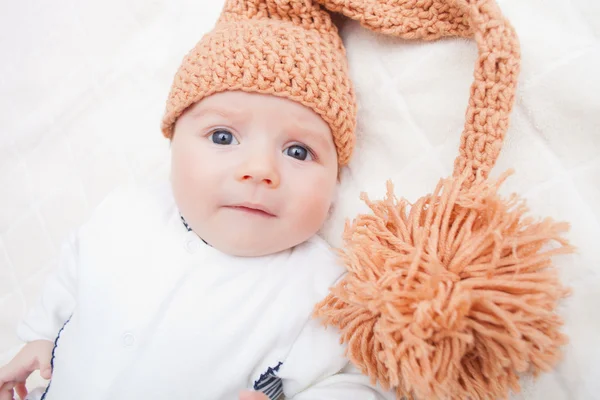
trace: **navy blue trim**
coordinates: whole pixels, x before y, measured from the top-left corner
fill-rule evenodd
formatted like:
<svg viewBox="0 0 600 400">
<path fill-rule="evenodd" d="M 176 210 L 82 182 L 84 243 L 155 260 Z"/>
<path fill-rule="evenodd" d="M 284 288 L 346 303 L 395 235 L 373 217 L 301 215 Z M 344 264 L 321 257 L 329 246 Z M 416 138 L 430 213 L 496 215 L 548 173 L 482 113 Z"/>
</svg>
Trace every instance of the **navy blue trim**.
<svg viewBox="0 0 600 400">
<path fill-rule="evenodd" d="M 59 331 L 56 338 L 54 342 L 54 346 L 52 352 L 51 361 L 50 361 L 52 372 L 54 371 L 55 350 L 56 350 L 60 336 L 68 322 L 69 322 L 72 316 L 63 324 L 63 325 Z M 51 384 L 52 380 L 50 380 L 40 400 L 44 400 L 49 389 Z"/>
<path fill-rule="evenodd" d="M 266 395 L 272 400 L 276 400 L 282 398 L 283 392 L 283 386 L 281 378 L 276 375 L 283 363 L 279 362 L 274 368 L 269 367 L 266 372 L 260 375 L 259 379 L 254 382 L 253 390 L 261 392 Z"/>
<path fill-rule="evenodd" d="M 192 229 L 188 224 L 182 215 L 180 213 L 180 217 L 182 222 L 184 226 L 187 230 L 189 232 L 193 231 L 192 230 Z M 200 237 L 201 240 L 206 244 L 210 246 L 205 240 Z"/>
<path fill-rule="evenodd" d="M 180 213 L 180 217 L 183 224 L 187 230 L 188 232 L 192 231 L 192 230 L 187 223 L 183 216 Z"/>
</svg>

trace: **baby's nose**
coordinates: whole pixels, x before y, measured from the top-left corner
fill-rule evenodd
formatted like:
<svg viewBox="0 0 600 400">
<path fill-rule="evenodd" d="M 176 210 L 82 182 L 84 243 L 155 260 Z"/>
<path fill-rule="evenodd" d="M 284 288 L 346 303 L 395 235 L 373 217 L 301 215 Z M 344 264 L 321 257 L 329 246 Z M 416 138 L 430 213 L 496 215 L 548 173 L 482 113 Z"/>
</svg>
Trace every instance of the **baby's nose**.
<svg viewBox="0 0 600 400">
<path fill-rule="evenodd" d="M 240 167 L 236 175 L 237 180 L 241 182 L 250 182 L 258 184 L 264 184 L 271 188 L 275 188 L 279 186 L 280 182 L 280 176 L 276 160 L 274 156 L 266 154 L 266 152 L 264 152 L 247 158 L 245 162 Z"/>
</svg>

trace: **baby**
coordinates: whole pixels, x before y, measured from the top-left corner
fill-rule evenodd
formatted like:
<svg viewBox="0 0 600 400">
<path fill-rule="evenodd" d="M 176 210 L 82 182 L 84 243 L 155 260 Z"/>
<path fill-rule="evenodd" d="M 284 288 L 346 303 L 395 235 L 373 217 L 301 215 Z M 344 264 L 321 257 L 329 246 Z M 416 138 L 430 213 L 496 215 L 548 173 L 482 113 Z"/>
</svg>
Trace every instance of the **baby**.
<svg viewBox="0 0 600 400">
<path fill-rule="evenodd" d="M 19 335 L 27 344 L 0 372 L 0 400 L 27 396 L 24 382 L 31 372 L 39 369 L 42 377 L 51 380 L 42 397 L 47 400 L 92 399 L 311 399 L 379 399 L 387 396 L 349 365 L 335 329 L 327 329 L 311 317 L 314 306 L 345 271 L 325 242 L 316 235 L 327 217 L 336 190 L 338 171 L 348 162 L 353 148 L 356 106 L 342 43 L 328 13 L 312 2 L 273 0 L 228 0 L 217 24 L 183 60 L 170 93 L 161 131 L 171 140 L 171 180 L 162 185 L 124 189 L 108 197 L 87 221 L 64 245 L 60 265 L 44 286 L 40 301 L 19 326 Z"/>
</svg>

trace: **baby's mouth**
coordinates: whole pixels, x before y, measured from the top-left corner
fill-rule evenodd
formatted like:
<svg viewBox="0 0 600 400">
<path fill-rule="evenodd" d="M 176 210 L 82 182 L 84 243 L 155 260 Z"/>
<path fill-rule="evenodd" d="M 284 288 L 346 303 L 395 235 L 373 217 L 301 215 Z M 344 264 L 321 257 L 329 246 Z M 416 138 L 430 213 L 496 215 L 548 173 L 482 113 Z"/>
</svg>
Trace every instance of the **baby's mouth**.
<svg viewBox="0 0 600 400">
<path fill-rule="evenodd" d="M 235 210 L 254 215 L 265 217 L 272 218 L 276 217 L 276 215 L 272 213 L 269 209 L 259 204 L 241 203 L 242 204 L 237 204 L 226 206 L 224 207 Z"/>
</svg>

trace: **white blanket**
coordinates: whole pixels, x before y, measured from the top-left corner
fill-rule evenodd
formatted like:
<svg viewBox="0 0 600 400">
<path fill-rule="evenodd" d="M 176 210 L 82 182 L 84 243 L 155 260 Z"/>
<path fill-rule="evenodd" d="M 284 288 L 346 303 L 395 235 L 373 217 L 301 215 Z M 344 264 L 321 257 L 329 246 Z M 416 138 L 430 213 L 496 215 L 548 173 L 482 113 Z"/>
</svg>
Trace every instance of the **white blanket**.
<svg viewBox="0 0 600 400">
<path fill-rule="evenodd" d="M 0 3 L 0 364 L 20 348 L 14 327 L 36 296 L 47 272 L 56 261 L 58 246 L 68 232 L 81 223 L 101 199 L 118 185 L 165 176 L 169 149 L 158 128 L 171 79 L 183 56 L 215 22 L 223 1 L 110 0 L 96 1 L 61 0 L 46 2 L 28 0 Z M 534 214 L 571 222 L 570 239 L 579 252 L 556 260 L 565 281 L 575 292 L 561 307 L 571 342 L 565 349 L 564 360 L 554 372 L 541 376 L 534 384 L 526 380 L 523 393 L 514 398 L 541 399 L 600 399 L 600 266 L 600 6 L 596 0 L 504 0 L 499 4 L 520 35 L 523 57 L 520 85 L 511 124 L 495 175 L 510 167 L 517 169 L 502 190 L 519 192 L 527 198 Z M 344 219 L 367 209 L 357 197 L 364 190 L 373 198 L 382 197 L 388 177 L 395 183 L 397 194 L 413 200 L 432 190 L 439 178 L 450 174 L 461 131 L 476 54 L 475 44 L 467 40 L 446 40 L 433 43 L 409 42 L 373 34 L 350 22 L 342 29 L 360 104 L 357 152 L 348 170 L 344 172 L 335 211 L 322 233 L 334 245 L 339 244 Z"/>
</svg>

